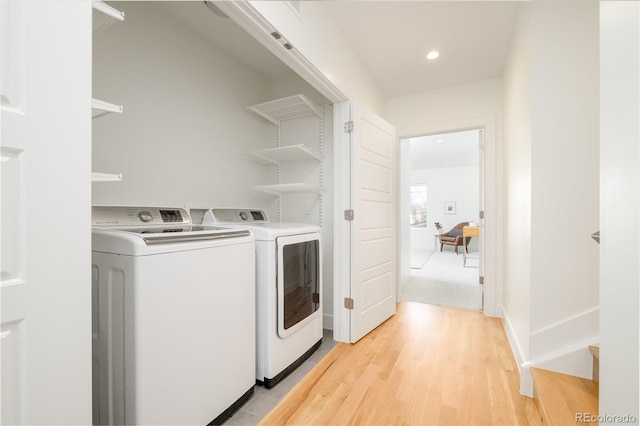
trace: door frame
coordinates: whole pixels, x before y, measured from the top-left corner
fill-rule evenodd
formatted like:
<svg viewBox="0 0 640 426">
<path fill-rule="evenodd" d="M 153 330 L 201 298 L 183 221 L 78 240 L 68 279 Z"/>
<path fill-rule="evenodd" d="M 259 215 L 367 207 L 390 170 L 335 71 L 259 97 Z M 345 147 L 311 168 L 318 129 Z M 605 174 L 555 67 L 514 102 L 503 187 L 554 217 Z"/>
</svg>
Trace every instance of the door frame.
<svg viewBox="0 0 640 426">
<path fill-rule="evenodd" d="M 499 152 L 497 148 L 497 134 L 496 117 L 488 116 L 452 122 L 429 123 L 412 128 L 397 136 L 400 141 L 414 137 L 471 130 L 482 130 L 484 137 L 484 152 L 485 156 L 484 173 L 485 234 L 484 247 L 484 291 L 483 310 L 485 315 L 495 317 L 502 317 L 502 274 L 497 267 L 502 256 L 501 248 L 498 243 L 501 239 L 501 232 L 498 224 L 502 221 L 501 200 L 497 185 L 497 178 L 499 159 Z M 406 173 L 408 169 L 403 162 L 408 161 L 406 144 L 399 143 L 400 152 L 397 157 L 399 162 L 399 193 L 402 198 L 402 189 L 407 182 Z M 399 229 L 399 253 L 406 252 L 410 240 L 407 236 L 409 225 L 400 220 Z M 399 263 L 399 285 L 409 276 L 404 273 L 410 270 L 405 267 L 406 264 Z M 404 205 L 402 199 L 399 204 L 399 210 Z M 402 218 L 402 211 L 397 216 Z"/>
<path fill-rule="evenodd" d="M 400 201 L 398 205 L 398 213 L 401 217 L 408 218 L 411 208 L 411 194 L 413 186 L 428 186 L 423 180 L 413 183 L 409 176 L 411 169 L 409 161 L 412 138 L 407 138 L 399 139 L 401 154 L 399 167 L 400 173 L 404 172 L 402 181 L 399 185 L 400 197 Z M 479 194 L 481 203 L 477 206 L 479 211 L 484 209 L 484 193 L 483 189 L 484 163 L 483 157 L 484 143 L 483 129 L 482 128 L 464 130 L 477 132 L 477 140 L 473 143 L 478 143 L 477 147 L 478 151 L 478 174 L 476 177 L 478 181 Z M 404 272 L 412 270 L 411 265 L 408 265 L 409 254 L 412 254 L 414 245 L 413 230 L 410 224 L 407 228 L 406 222 L 400 222 L 404 229 L 401 233 L 408 242 L 404 244 L 400 243 L 398 245 L 401 252 L 401 258 L 404 262 Z M 483 276 L 484 272 L 484 253 L 482 241 L 484 237 L 484 223 L 480 218 L 481 229 L 478 241 L 479 251 L 479 276 Z M 428 137 L 434 137 L 439 138 L 448 134 L 460 133 L 460 131 L 439 133 L 415 136 L 415 138 Z M 426 241 L 429 246 L 433 245 L 435 251 L 438 251 L 438 242 L 434 241 L 430 238 L 432 234 L 425 228 L 427 235 Z"/>
<path fill-rule="evenodd" d="M 333 133 L 334 149 L 333 157 L 334 163 L 334 215 L 333 255 L 334 259 L 341 259 L 350 258 L 351 238 L 349 223 L 339 216 L 345 207 L 351 205 L 351 149 L 350 144 L 341 143 L 344 139 L 344 129 L 339 125 L 351 120 L 350 110 L 345 103 L 334 103 Z M 350 342 L 350 313 L 343 305 L 344 297 L 350 296 L 351 282 L 351 270 L 345 262 L 338 262 L 334 261 L 333 324 L 333 339 L 339 342 Z"/>
</svg>

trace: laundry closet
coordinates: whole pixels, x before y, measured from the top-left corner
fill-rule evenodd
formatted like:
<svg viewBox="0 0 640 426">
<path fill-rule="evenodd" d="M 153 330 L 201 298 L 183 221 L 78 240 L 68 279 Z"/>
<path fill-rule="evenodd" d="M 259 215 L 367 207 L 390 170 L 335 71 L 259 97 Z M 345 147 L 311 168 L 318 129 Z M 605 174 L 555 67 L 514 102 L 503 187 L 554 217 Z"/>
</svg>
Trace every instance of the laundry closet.
<svg viewBox="0 0 640 426">
<path fill-rule="evenodd" d="M 333 110 L 327 99 L 288 68 L 230 19 L 217 15 L 200 2 L 105 2 L 125 15 L 93 34 L 93 84 L 94 110 L 92 145 L 93 168 L 92 203 L 98 205 L 206 206 L 263 209 L 272 221 L 303 222 L 322 226 L 324 246 L 323 286 L 324 328 L 332 328 L 332 186 Z"/>
<path fill-rule="evenodd" d="M 247 209 L 272 222 L 300 223 L 304 225 L 275 224 L 267 237 L 262 226 L 254 231 L 256 253 L 245 257 L 247 264 L 235 273 L 228 265 L 243 265 L 241 258 L 224 263 L 210 285 L 219 293 L 212 299 L 232 303 L 231 290 L 241 285 L 235 277 L 255 267 L 256 293 L 230 310 L 238 313 L 248 306 L 255 310 L 258 332 L 251 335 L 250 342 L 257 341 L 257 352 L 250 343 L 233 349 L 246 333 L 238 331 L 232 341 L 219 340 L 221 351 L 239 363 L 247 352 L 257 353 L 257 361 L 247 364 L 250 370 L 256 365 L 256 382 L 271 387 L 292 371 L 320 345 L 323 328 L 332 328 L 332 190 L 332 107 L 326 99 L 217 9 L 200 2 L 98 2 L 94 7 L 93 64 L 92 177 L 92 203 L 94 207 L 94 229 L 97 212 L 119 212 L 110 206 L 146 206 L 127 210 L 126 217 L 102 220 L 99 224 L 123 224 L 132 218 L 154 223 L 168 215 L 184 220 L 190 208 L 194 225 L 202 223 L 203 217 L 194 217 L 194 207 Z M 107 349 L 94 350 L 94 387 L 94 423 L 107 424 L 122 421 L 166 421 L 169 416 L 184 416 L 164 392 L 141 392 L 115 405 L 108 401 L 124 393 L 110 390 L 121 377 L 118 369 L 136 371 L 136 386 L 129 386 L 130 393 L 153 382 L 153 374 L 146 379 L 138 373 L 150 360 L 134 358 L 126 351 L 123 361 L 111 368 L 110 348 L 115 345 L 101 337 L 119 324 L 107 318 L 120 315 L 115 311 L 94 325 L 94 347 Z M 97 251 L 94 243 L 94 315 L 113 310 L 101 295 L 120 283 L 111 283 L 110 263 L 100 261 L 106 248 Z M 217 410 L 205 406 L 191 421 L 197 423 L 222 420 L 254 391 L 245 386 Z M 151 286 L 129 280 L 125 288 L 136 288 L 130 296 L 122 295 L 122 306 L 134 306 L 136 321 L 123 316 L 125 341 L 128 330 L 138 330 L 144 312 L 154 311 L 132 296 Z M 177 281 L 159 283 L 162 288 L 174 288 L 177 293 L 165 305 L 181 298 L 187 307 L 189 298 L 198 296 L 181 295 L 179 281 L 193 282 L 200 273 L 191 270 L 175 271 L 170 266 L 160 277 L 177 273 Z M 274 288 L 273 262 L 263 260 L 275 240 L 280 257 L 290 259 L 277 274 L 279 292 L 277 304 L 263 288 Z M 207 326 L 204 320 L 190 325 L 226 336 L 234 316 L 227 315 L 214 321 L 220 325 Z M 211 350 L 200 339 L 192 344 L 189 340 L 171 351 Z M 286 320 L 276 336 L 269 326 L 276 310 Z M 202 370 L 215 377 L 216 368 L 224 368 L 220 375 L 224 377 L 226 360 L 215 366 L 204 360 Z M 159 398 L 168 414 L 154 418 L 152 398 Z M 284 226 L 291 230 L 309 228 L 306 236 L 283 236 Z M 177 239 L 203 239 L 194 226 Z M 170 226 L 155 232 L 174 233 L 181 230 Z M 189 324 L 187 309 L 179 323 Z M 212 312 L 205 317 L 212 321 L 221 312 Z M 312 307 L 305 317 L 299 317 L 309 303 Z M 176 381 L 173 376 L 167 376 L 167 387 Z M 301 293 L 311 302 L 299 302 Z M 138 230 L 147 242 L 149 233 Z M 144 336 L 157 334 L 151 327 Z M 99 232 L 94 230 L 94 241 L 99 241 Z M 136 348 L 144 348 L 135 338 Z M 183 264 L 172 262 L 179 269 Z"/>
</svg>

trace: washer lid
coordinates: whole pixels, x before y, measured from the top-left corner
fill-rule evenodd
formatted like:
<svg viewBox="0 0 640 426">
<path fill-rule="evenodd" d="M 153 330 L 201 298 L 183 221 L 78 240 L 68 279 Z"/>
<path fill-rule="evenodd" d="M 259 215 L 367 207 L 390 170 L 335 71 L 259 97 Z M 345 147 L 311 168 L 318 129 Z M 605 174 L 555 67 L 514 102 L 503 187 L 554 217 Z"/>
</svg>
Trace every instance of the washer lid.
<svg viewBox="0 0 640 426">
<path fill-rule="evenodd" d="M 256 241 L 270 241 L 275 240 L 277 237 L 286 236 L 308 234 L 319 234 L 321 230 L 319 226 L 310 224 L 298 223 L 290 223 L 271 222 L 267 223 L 221 223 L 216 226 L 237 229 L 243 229 L 251 231 Z"/>
<path fill-rule="evenodd" d="M 176 208 L 125 206 L 92 206 L 92 250 L 101 252 L 128 255 L 142 255 L 195 249 L 240 243 L 255 240 L 249 231 L 212 226 L 192 225 L 190 216 L 184 208 Z"/>
<path fill-rule="evenodd" d="M 121 229 L 113 228 L 108 229 L 92 228 L 92 251 L 128 255 L 143 255 L 182 251 L 249 242 L 255 241 L 251 232 L 245 229 L 233 229 L 217 227 L 199 226 L 182 226 L 178 227 L 162 227 L 128 228 Z"/>
<path fill-rule="evenodd" d="M 303 223 L 281 222 L 270 222 L 265 211 L 258 209 L 243 209 L 213 208 L 207 210 L 203 217 L 202 224 L 233 228 L 247 229 L 252 232 L 256 240 L 273 240 L 278 237 L 283 236 L 317 233 L 321 231 L 320 227 L 316 225 Z"/>
<path fill-rule="evenodd" d="M 184 226 L 182 227 L 137 228 L 126 229 L 120 231 L 136 234 L 148 245 L 155 244 L 161 244 L 213 240 L 245 236 L 250 236 L 250 231 L 238 229 L 234 230 L 225 228 L 202 226 Z"/>
</svg>

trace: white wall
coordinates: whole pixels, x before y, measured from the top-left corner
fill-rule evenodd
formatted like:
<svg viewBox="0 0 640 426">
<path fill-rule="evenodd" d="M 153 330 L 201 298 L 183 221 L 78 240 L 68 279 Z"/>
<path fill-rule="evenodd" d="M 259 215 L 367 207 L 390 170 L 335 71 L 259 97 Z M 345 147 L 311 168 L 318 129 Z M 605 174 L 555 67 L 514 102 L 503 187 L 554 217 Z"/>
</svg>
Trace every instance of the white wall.
<svg viewBox="0 0 640 426">
<path fill-rule="evenodd" d="M 96 34 L 94 42 L 93 96 L 124 105 L 124 114 L 101 117 L 93 121 L 93 170 L 124 174 L 123 182 L 93 183 L 93 204 L 185 205 L 185 203 L 223 207 L 252 207 L 266 209 L 271 219 L 278 220 L 277 197 L 256 191 L 252 186 L 277 183 L 277 167 L 249 160 L 245 153 L 258 149 L 276 147 L 277 127 L 263 118 L 247 110 L 247 106 L 282 97 L 302 93 L 319 105 L 327 102 L 325 98 L 295 74 L 269 80 L 248 68 L 155 5 L 142 2 L 118 2 L 117 7 L 125 12 L 126 20 Z M 332 107 L 327 105 L 323 130 L 318 127 L 318 120 L 311 117 L 304 140 L 294 136 L 301 134 L 295 123 L 283 125 L 283 142 L 288 144 L 305 143 L 317 151 L 320 132 L 324 137 L 324 187 L 332 186 Z M 323 308 L 326 317 L 331 317 L 333 308 L 332 255 L 331 190 L 323 194 L 324 289 Z M 312 195 L 310 214 L 292 213 L 285 219 L 317 223 L 320 213 L 317 195 Z M 315 180 L 319 179 L 316 164 L 309 168 Z"/>
<path fill-rule="evenodd" d="M 494 117 L 500 122 L 502 118 L 502 78 L 480 81 L 453 87 L 433 90 L 395 98 L 389 99 L 387 105 L 387 120 L 395 125 L 399 136 L 406 137 L 427 134 L 434 124 L 448 124 L 457 125 L 466 120 L 474 118 L 490 116 Z"/>
<path fill-rule="evenodd" d="M 552 2 L 523 5 L 505 73 L 505 194 L 506 198 L 505 269 L 505 313 L 506 325 L 518 362 L 523 366 L 521 392 L 532 394 L 529 366 L 545 365 L 561 372 L 587 377 L 591 376 L 591 361 L 586 347 L 598 339 L 598 247 L 589 237 L 598 227 L 598 13 L 597 4 Z M 564 362 L 550 362 L 562 358 Z"/>
<path fill-rule="evenodd" d="M 266 80 L 241 64 L 156 6 L 150 3 L 120 2 L 117 6 L 126 13 L 126 20 L 94 36 L 94 97 L 124 105 L 124 113 L 96 118 L 93 123 L 93 168 L 98 171 L 123 173 L 123 181 L 118 183 L 93 183 L 93 204 L 183 205 L 187 203 L 209 204 L 213 206 L 249 206 L 267 208 L 269 214 L 275 216 L 275 197 L 254 191 L 252 186 L 269 182 L 276 183 L 276 169 L 248 160 L 244 154 L 251 150 L 275 146 L 276 127 L 245 108 L 250 105 L 268 100 Z"/>
<path fill-rule="evenodd" d="M 601 2 L 600 7 L 600 65 L 601 69 L 600 90 L 600 141 L 601 201 L 600 210 L 601 241 L 600 256 L 600 300 L 601 304 L 600 321 L 600 412 L 612 415 L 629 413 L 639 419 L 639 335 L 640 237 L 638 189 L 640 185 L 640 131 L 638 123 L 640 112 L 640 5 L 636 2 Z"/>
<path fill-rule="evenodd" d="M 412 95 L 389 99 L 387 106 L 388 113 L 387 118 L 397 129 L 397 134 L 401 139 L 421 135 L 443 133 L 450 131 L 477 128 L 485 128 L 486 159 L 485 174 L 486 247 L 485 274 L 485 312 L 490 315 L 500 315 L 501 303 L 501 291 L 494 293 L 495 289 L 501 289 L 501 275 L 496 266 L 501 263 L 501 247 L 497 242 L 501 241 L 502 215 L 500 207 L 502 194 L 498 192 L 497 180 L 500 176 L 501 171 L 498 166 L 501 161 L 502 83 L 502 79 L 491 79 L 453 87 L 419 93 Z M 409 217 L 408 201 L 402 199 L 409 191 L 409 143 L 407 138 L 401 145 L 400 186 L 401 206 L 400 217 Z M 400 273 L 403 280 L 410 275 L 409 257 L 410 247 L 409 223 L 402 222 L 400 231 L 401 255 Z"/>
<path fill-rule="evenodd" d="M 517 362 L 520 365 L 529 360 L 530 344 L 530 308 L 531 264 L 530 260 L 531 230 L 531 86 L 531 62 L 530 5 L 521 4 L 517 24 L 514 32 L 504 73 L 504 153 L 502 189 L 504 193 L 504 221 L 503 256 L 504 291 L 503 295 L 505 327 Z M 527 388 L 531 387 L 530 376 L 527 376 Z"/>
<path fill-rule="evenodd" d="M 531 237 L 531 326 L 532 334 L 572 317 L 580 315 L 599 306 L 598 264 L 599 260 L 598 246 L 589 236 L 599 228 L 599 72 L 598 5 L 590 2 L 586 4 L 558 2 L 536 4 L 532 9 L 532 132 Z M 531 345 L 532 361 L 555 348 L 549 348 L 542 345 Z M 590 331 L 592 337 L 598 338 L 597 324 Z"/>
<path fill-rule="evenodd" d="M 434 246 L 434 221 L 443 224 L 443 231 L 446 232 L 461 222 L 478 221 L 479 182 L 478 184 L 479 166 L 468 166 L 466 167 L 457 167 L 415 170 L 410 172 L 410 184 L 427 184 L 428 189 L 427 198 L 427 220 L 426 235 L 420 235 L 423 228 L 411 228 L 411 247 L 420 247 L 425 246 L 431 250 Z M 444 201 L 456 201 L 456 215 L 451 215 L 444 214 Z M 471 249 L 477 248 L 477 239 L 473 238 Z"/>
<path fill-rule="evenodd" d="M 598 315 L 599 301 L 599 247 L 589 236 L 599 228 L 599 91 L 599 72 L 598 5 L 594 3 L 559 3 L 537 3 L 531 8 L 532 54 L 532 113 L 531 248 L 531 330 L 530 363 L 534 366 L 565 352 L 575 354 L 565 362 L 555 364 L 553 370 L 591 379 L 592 371 L 588 345 L 597 342 L 599 337 Z M 549 246 L 549 241 L 553 241 L 553 250 Z"/>
</svg>

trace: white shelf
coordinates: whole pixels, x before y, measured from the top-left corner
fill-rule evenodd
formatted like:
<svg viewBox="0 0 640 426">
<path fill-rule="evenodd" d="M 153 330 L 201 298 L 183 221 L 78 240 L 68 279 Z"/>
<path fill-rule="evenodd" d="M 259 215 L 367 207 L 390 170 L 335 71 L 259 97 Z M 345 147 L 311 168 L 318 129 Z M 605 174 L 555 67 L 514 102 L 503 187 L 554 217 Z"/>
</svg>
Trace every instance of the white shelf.
<svg viewBox="0 0 640 426">
<path fill-rule="evenodd" d="M 303 95 L 301 94 L 259 104 L 248 107 L 251 110 L 265 118 L 276 125 L 280 125 L 281 121 L 303 117 L 312 115 L 316 115 L 321 118 L 322 116 L 322 110 Z"/>
<path fill-rule="evenodd" d="M 112 7 L 101 1 L 92 1 L 93 13 L 93 32 L 94 34 L 106 28 L 115 22 L 124 21 L 124 13 Z"/>
<path fill-rule="evenodd" d="M 283 193 L 306 192 L 312 192 L 320 194 L 324 191 L 322 188 L 317 187 L 304 183 L 290 183 L 286 184 L 264 185 L 253 187 L 257 190 L 279 196 Z"/>
<path fill-rule="evenodd" d="M 92 172 L 92 174 L 91 178 L 92 182 L 107 182 L 122 181 L 123 177 L 122 174 L 116 174 L 97 172 Z"/>
<path fill-rule="evenodd" d="M 92 1 L 93 14 L 92 16 L 93 26 L 92 30 L 94 34 L 106 28 L 116 22 L 124 21 L 124 13 L 112 7 L 101 1 Z M 98 99 L 92 98 L 92 118 L 96 118 L 111 113 L 123 113 L 123 106 L 109 103 Z M 109 182 L 122 181 L 123 177 L 122 174 L 118 174 L 97 172 L 92 172 L 91 177 L 92 182 Z"/>
<path fill-rule="evenodd" d="M 117 113 L 121 114 L 123 111 L 123 106 L 110 103 L 93 98 L 92 101 L 92 118 L 96 118 L 110 113 Z"/>
<path fill-rule="evenodd" d="M 302 144 L 298 144 L 265 149 L 254 151 L 249 154 L 254 161 L 258 161 L 263 163 L 279 165 L 284 161 L 298 161 L 311 160 L 322 161 L 322 157 L 306 146 Z"/>
</svg>

